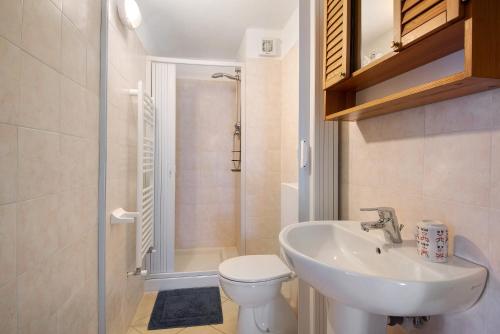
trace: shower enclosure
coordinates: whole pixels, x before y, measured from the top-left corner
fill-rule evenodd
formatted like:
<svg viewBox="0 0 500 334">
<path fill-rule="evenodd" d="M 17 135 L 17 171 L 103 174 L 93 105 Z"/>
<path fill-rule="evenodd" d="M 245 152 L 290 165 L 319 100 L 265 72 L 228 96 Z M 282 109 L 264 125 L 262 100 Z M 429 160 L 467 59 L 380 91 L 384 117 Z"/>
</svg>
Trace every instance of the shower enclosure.
<svg viewBox="0 0 500 334">
<path fill-rule="evenodd" d="M 150 264 L 151 279 L 167 279 L 179 277 L 216 277 L 217 268 L 221 261 L 241 254 L 243 235 L 241 212 L 241 172 L 245 170 L 242 161 L 242 144 L 244 123 L 242 119 L 242 90 L 244 67 L 239 63 L 185 61 L 154 58 L 151 63 L 151 90 L 156 102 L 158 116 L 156 133 L 158 149 L 155 161 L 158 172 L 156 178 L 155 248 L 156 252 L 152 254 Z"/>
</svg>

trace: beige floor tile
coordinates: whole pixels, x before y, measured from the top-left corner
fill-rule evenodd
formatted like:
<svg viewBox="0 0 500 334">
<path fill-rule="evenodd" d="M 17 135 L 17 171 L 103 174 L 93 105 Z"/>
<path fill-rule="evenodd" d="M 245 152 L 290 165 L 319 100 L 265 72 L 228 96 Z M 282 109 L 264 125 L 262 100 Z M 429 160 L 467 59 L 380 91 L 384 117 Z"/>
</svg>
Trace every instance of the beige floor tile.
<svg viewBox="0 0 500 334">
<path fill-rule="evenodd" d="M 131 326 L 147 325 L 156 300 L 157 294 L 156 292 L 152 293 L 145 293 L 138 307 L 135 315 L 132 321 Z"/>
<path fill-rule="evenodd" d="M 222 288 L 219 288 L 220 292 L 221 300 L 224 304 L 224 302 L 229 300 L 229 299 L 225 293 L 224 292 Z"/>
<path fill-rule="evenodd" d="M 238 305 L 229 300 L 228 300 L 222 304 L 222 309 L 223 313 L 224 323 L 220 325 L 213 325 L 214 328 L 226 334 L 236 334 L 237 330 L 238 310 Z"/>
<path fill-rule="evenodd" d="M 130 327 L 127 332 L 127 334 L 139 334 L 141 333 L 132 327 Z"/>
<path fill-rule="evenodd" d="M 215 329 L 210 326 L 199 326 L 197 327 L 190 327 L 185 329 L 180 332 L 182 334 L 221 334 L 221 332 Z"/>
<path fill-rule="evenodd" d="M 137 331 L 140 334 L 176 334 L 181 332 L 181 330 L 184 334 L 184 328 L 175 328 L 171 329 L 155 330 L 149 331 L 147 328 L 147 323 L 146 325 L 136 326 L 133 327 L 133 329 Z"/>
</svg>

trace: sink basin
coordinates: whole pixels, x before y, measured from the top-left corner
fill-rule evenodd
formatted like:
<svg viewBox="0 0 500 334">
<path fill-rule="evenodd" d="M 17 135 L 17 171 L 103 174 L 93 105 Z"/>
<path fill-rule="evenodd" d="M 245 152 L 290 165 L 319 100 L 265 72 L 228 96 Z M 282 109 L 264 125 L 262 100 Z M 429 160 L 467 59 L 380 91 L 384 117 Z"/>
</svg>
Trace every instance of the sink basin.
<svg viewBox="0 0 500 334">
<path fill-rule="evenodd" d="M 401 244 L 387 244 L 382 231 L 363 232 L 360 228 L 360 223 L 353 221 L 325 221 L 294 224 L 289 226 L 281 231 L 279 238 L 284 256 L 298 276 L 328 298 L 338 307 L 348 308 L 338 312 L 344 315 L 351 310 L 376 315 L 385 315 L 379 321 L 389 316 L 427 316 L 462 311 L 471 307 L 480 297 L 486 282 L 487 272 L 485 268 L 452 255 L 447 263 L 431 263 L 418 256 L 415 241 L 405 241 Z"/>
</svg>

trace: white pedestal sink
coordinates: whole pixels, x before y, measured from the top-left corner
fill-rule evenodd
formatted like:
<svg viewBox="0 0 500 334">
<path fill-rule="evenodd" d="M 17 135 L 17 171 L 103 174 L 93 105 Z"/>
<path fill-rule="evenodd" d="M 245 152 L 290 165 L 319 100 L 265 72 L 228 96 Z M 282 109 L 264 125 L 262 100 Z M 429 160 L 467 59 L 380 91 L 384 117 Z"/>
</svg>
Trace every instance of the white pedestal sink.
<svg viewBox="0 0 500 334">
<path fill-rule="evenodd" d="M 487 272 L 485 268 L 454 256 L 450 257 L 448 263 L 441 264 L 428 262 L 417 255 L 415 241 L 405 241 L 401 244 L 387 244 L 381 231 L 364 232 L 360 228 L 360 223 L 353 221 L 327 221 L 292 224 L 281 231 L 279 238 L 284 256 L 298 276 L 328 298 L 328 317 L 335 334 L 385 334 L 387 316 L 429 316 L 463 311 L 471 307 L 480 297 L 486 282 Z"/>
</svg>

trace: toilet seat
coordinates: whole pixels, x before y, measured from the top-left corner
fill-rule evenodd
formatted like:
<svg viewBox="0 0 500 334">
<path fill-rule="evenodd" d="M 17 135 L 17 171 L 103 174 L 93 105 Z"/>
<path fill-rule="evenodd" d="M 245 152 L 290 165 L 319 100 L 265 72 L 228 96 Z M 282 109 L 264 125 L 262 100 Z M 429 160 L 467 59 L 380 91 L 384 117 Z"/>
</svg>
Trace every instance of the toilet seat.
<svg viewBox="0 0 500 334">
<path fill-rule="evenodd" d="M 275 255 L 251 255 L 249 256 L 242 256 L 229 259 L 220 264 L 219 269 L 220 276 L 231 281 L 245 283 L 255 283 L 278 280 L 281 279 L 291 277 L 292 273 L 290 269 L 282 262 L 280 258 Z"/>
<path fill-rule="evenodd" d="M 234 286 L 234 287 L 247 288 L 251 287 L 252 288 L 256 288 L 274 285 L 278 284 L 280 287 L 283 282 L 289 281 L 287 280 L 291 279 L 289 277 L 285 277 L 277 279 L 265 281 L 257 282 L 243 282 L 231 280 L 224 277 L 219 274 L 218 278 L 220 283 L 224 282 L 225 283 Z"/>
</svg>

